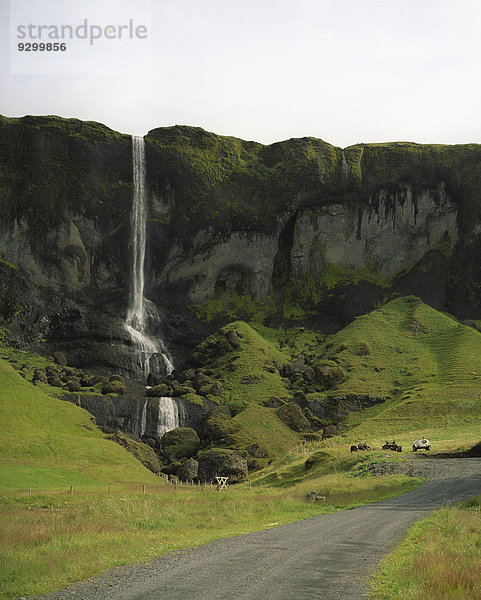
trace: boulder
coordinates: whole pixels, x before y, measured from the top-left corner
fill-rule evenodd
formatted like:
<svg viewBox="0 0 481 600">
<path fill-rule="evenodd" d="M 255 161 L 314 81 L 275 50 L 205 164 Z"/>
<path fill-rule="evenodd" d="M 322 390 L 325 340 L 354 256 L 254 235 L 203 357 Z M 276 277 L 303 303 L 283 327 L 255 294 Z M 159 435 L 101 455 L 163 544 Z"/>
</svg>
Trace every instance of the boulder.
<svg viewBox="0 0 481 600">
<path fill-rule="evenodd" d="M 177 475 L 181 481 L 192 481 L 197 478 L 198 472 L 199 463 L 195 459 L 191 458 L 183 463 L 179 468 L 177 472 Z"/>
<path fill-rule="evenodd" d="M 162 449 L 165 456 L 172 461 L 184 458 L 190 458 L 196 454 L 200 447 L 200 440 L 195 430 L 188 428 L 177 428 L 167 432 L 162 436 L 161 441 Z"/>
<path fill-rule="evenodd" d="M 128 435 L 118 432 L 108 438 L 125 448 L 128 452 L 132 454 L 146 467 L 151 471 L 159 475 L 161 470 L 161 465 L 158 457 L 152 448 L 146 444 L 134 439 Z"/>
<path fill-rule="evenodd" d="M 39 381 L 37 382 L 47 383 L 47 376 L 45 371 L 41 369 L 35 369 L 33 376 L 33 380 L 34 382 Z"/>
<path fill-rule="evenodd" d="M 146 395 L 150 397 L 171 397 L 173 394 L 173 390 L 164 383 L 159 384 L 146 390 Z"/>
<path fill-rule="evenodd" d="M 333 388 L 341 383 L 345 380 L 345 375 L 343 369 L 333 361 L 325 361 L 315 366 L 316 379 L 322 386 L 325 391 Z"/>
<path fill-rule="evenodd" d="M 103 385 L 101 389 L 102 394 L 106 395 L 112 393 L 122 395 L 126 395 L 126 387 L 124 383 L 120 381 L 114 380 L 115 381 L 110 381 Z"/>
<path fill-rule="evenodd" d="M 243 452 L 225 449 L 214 448 L 199 453 L 199 464 L 198 477 L 200 481 L 215 482 L 215 476 L 225 476 L 229 477 L 228 484 L 235 483 L 246 477 L 248 472 L 247 463 L 247 453 Z"/>
<path fill-rule="evenodd" d="M 63 387 L 63 383 L 62 382 L 58 376 L 49 376 L 47 379 L 47 381 L 50 386 L 57 387 Z"/>
<path fill-rule="evenodd" d="M 302 374 L 306 370 L 305 357 L 301 355 L 291 362 L 284 366 L 283 373 L 286 377 L 291 377 L 296 374 Z"/>
<path fill-rule="evenodd" d="M 236 331 L 235 330 L 231 330 L 227 335 L 227 339 L 230 345 L 235 349 L 239 348 L 240 343 L 240 339 Z"/>
<path fill-rule="evenodd" d="M 230 445 L 234 443 L 233 434 L 237 431 L 237 427 L 233 421 L 227 408 L 228 407 L 217 407 L 220 409 L 224 409 L 228 412 L 223 412 L 219 410 L 213 409 L 205 423 L 204 430 L 204 435 L 207 440 L 214 443 Z"/>
<path fill-rule="evenodd" d="M 276 413 L 280 420 L 292 430 L 298 432 L 304 432 L 310 430 L 309 422 L 298 405 L 293 402 L 290 402 L 277 409 Z"/>
</svg>

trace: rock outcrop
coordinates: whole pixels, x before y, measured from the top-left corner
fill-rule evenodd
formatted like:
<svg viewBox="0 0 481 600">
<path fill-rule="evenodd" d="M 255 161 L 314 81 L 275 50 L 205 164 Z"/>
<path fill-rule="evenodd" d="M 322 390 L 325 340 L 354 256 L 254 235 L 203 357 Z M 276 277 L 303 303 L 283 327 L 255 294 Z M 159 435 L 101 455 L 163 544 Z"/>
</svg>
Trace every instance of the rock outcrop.
<svg viewBox="0 0 481 600">
<path fill-rule="evenodd" d="M 145 138 L 149 195 L 145 294 L 162 313 L 162 334 L 178 366 L 201 338 L 232 318 L 254 317 L 275 325 L 292 317 L 330 332 L 396 294 L 415 294 L 431 305 L 462 318 L 480 318 L 481 300 L 476 291 L 481 282 L 481 145 L 433 146 L 407 143 L 361 144 L 342 150 L 315 138 L 292 139 L 268 146 L 213 134 L 198 128 L 176 126 L 152 130 Z M 13 344 L 46 352 L 63 351 L 70 365 L 93 366 L 129 373 L 131 341 L 123 326 L 129 296 L 129 221 L 132 193 L 131 139 L 100 124 L 55 117 L 25 117 L 21 119 L 0 118 L 0 324 Z"/>
</svg>

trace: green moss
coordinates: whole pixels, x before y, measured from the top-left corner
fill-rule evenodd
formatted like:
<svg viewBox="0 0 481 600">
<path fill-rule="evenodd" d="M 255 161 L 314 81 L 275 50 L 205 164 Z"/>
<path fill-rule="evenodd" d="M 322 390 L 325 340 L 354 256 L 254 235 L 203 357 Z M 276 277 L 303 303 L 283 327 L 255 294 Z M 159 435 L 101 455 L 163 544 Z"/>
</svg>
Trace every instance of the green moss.
<svg viewBox="0 0 481 600">
<path fill-rule="evenodd" d="M 196 316 L 203 321 L 210 322 L 216 319 L 230 319 L 243 318 L 247 320 L 252 320 L 261 323 L 265 321 L 268 316 L 275 314 L 276 310 L 274 297 L 270 295 L 256 301 L 250 294 L 240 295 L 238 293 L 223 291 L 215 298 L 206 301 L 195 306 Z"/>
<path fill-rule="evenodd" d="M 204 404 L 202 396 L 198 395 L 194 393 L 183 394 L 182 397 L 183 399 L 187 400 L 190 404 L 198 406 L 203 407 Z"/>
<path fill-rule="evenodd" d="M 178 428 L 167 432 L 163 435 L 161 440 L 163 452 L 168 459 L 172 461 L 173 460 L 194 456 L 200 448 L 200 441 L 196 432 L 190 428 Z"/>
</svg>

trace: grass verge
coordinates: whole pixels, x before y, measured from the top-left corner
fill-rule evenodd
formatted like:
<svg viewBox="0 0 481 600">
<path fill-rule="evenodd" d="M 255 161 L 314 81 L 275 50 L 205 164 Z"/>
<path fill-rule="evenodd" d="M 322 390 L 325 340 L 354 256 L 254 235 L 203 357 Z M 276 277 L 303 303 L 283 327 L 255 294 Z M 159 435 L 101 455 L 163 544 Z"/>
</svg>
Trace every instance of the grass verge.
<svg viewBox="0 0 481 600">
<path fill-rule="evenodd" d="M 419 598 L 431 598 L 437 600 L 479 600 L 481 596 L 481 495 L 467 502 L 440 510 L 412 526 L 399 546 L 383 560 L 375 576 L 370 596 L 370 600 L 419 600 Z"/>
<path fill-rule="evenodd" d="M 147 486 L 143 495 L 140 487 L 125 487 L 122 491 L 77 493 L 71 497 L 68 493 L 29 496 L 28 492 L 4 494 L 0 499 L 0 600 L 10 600 L 16 597 L 46 593 L 103 572 L 113 566 L 152 560 L 168 552 L 197 546 L 219 538 L 242 534 L 389 497 L 413 489 L 417 482 L 405 477 L 350 478 L 343 474 L 331 474 L 287 490 L 253 487 L 244 484 L 232 487 L 226 492 L 218 493 L 208 487 L 204 491 L 197 487 L 172 486 L 159 484 Z M 324 504 L 307 504 L 304 494 L 313 488 L 327 497 Z"/>
</svg>

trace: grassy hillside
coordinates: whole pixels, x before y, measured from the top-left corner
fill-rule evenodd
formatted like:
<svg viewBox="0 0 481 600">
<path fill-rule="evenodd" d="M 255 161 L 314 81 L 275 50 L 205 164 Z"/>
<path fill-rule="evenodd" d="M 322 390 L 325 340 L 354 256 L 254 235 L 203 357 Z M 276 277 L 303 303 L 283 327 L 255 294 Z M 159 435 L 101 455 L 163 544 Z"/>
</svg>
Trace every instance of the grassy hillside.
<svg viewBox="0 0 481 600">
<path fill-rule="evenodd" d="M 86 488 L 96 487 L 125 482 L 159 483 L 159 479 L 146 469 L 130 454 L 112 441 L 107 440 L 93 422 L 92 418 L 86 411 L 71 404 L 51 397 L 21 377 L 6 360 L 0 359 L 0 388 L 1 392 L 0 413 L 0 489 L 35 488 L 42 490 L 64 488 L 71 485 Z"/>
<path fill-rule="evenodd" d="M 357 319 L 342 331 L 328 339 L 321 351 L 322 355 L 336 361 L 346 373 L 346 379 L 331 395 L 335 396 L 352 393 L 378 393 L 388 398 L 387 402 L 368 409 L 361 413 L 351 413 L 345 422 L 351 429 L 347 435 L 351 440 L 368 438 L 379 441 L 387 437 L 393 437 L 407 443 L 422 435 L 433 438 L 434 448 L 448 447 L 478 442 L 481 419 L 481 356 L 481 333 L 463 325 L 452 318 L 433 309 L 413 297 L 396 299 L 378 310 Z"/>
</svg>

